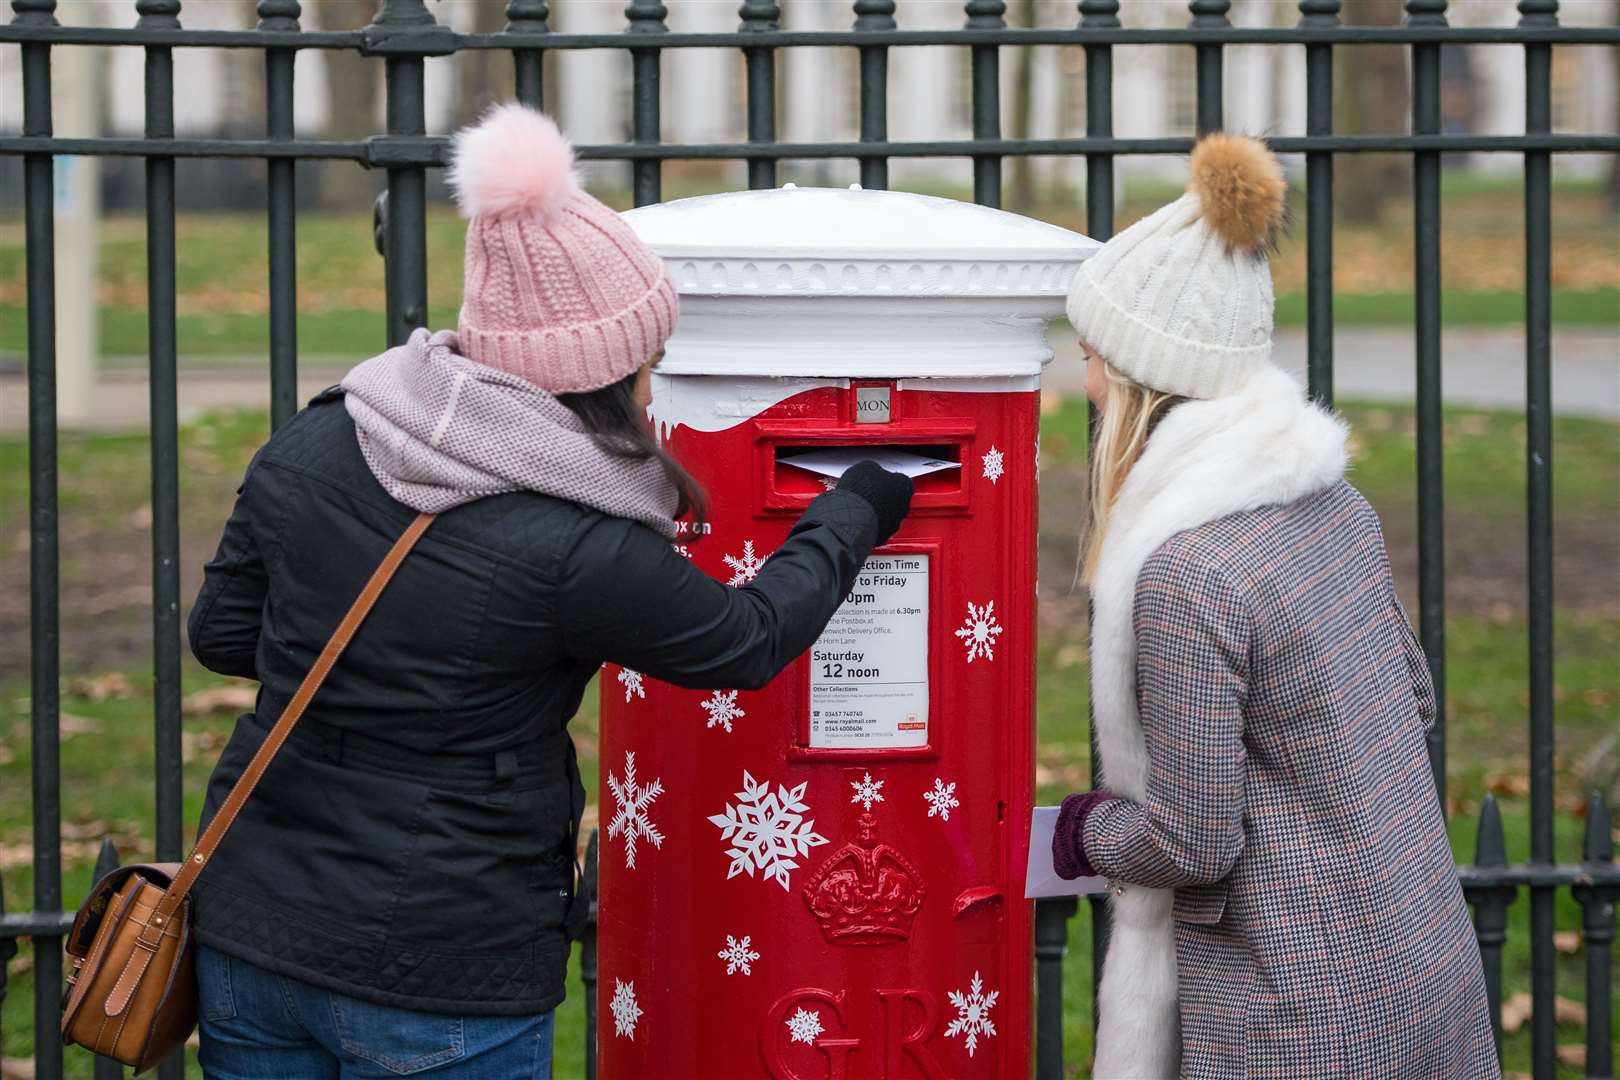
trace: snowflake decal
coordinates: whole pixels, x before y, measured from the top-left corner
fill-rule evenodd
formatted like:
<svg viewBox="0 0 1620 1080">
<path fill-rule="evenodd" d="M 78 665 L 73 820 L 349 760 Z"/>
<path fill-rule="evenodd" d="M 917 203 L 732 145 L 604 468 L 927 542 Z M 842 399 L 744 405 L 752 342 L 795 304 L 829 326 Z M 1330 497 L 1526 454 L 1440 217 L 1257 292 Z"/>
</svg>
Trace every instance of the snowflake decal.
<svg viewBox="0 0 1620 1080">
<path fill-rule="evenodd" d="M 804 820 L 804 813 L 810 809 L 803 801 L 807 781 L 791 789 L 779 784 L 773 794 L 768 781 L 756 782 L 746 769 L 743 774 L 743 790 L 735 793 L 736 805 L 726 805 L 724 813 L 709 816 L 708 820 L 721 829 L 723 839 L 732 842 L 726 853 L 731 859 L 727 880 L 743 872 L 753 877 L 757 869 L 765 879 L 775 879 L 785 891 L 791 889 L 790 873 L 799 866 L 796 856 L 807 855 L 811 847 L 827 844 L 827 839 L 813 831 L 813 820 Z"/>
<path fill-rule="evenodd" d="M 838 485 L 838 478 L 822 476 L 818 479 L 825 491 L 831 491 L 836 489 Z"/>
<path fill-rule="evenodd" d="M 623 781 L 609 773 L 608 784 L 618 808 L 608 827 L 608 836 L 612 838 L 623 834 L 625 838 L 626 868 L 635 868 L 635 846 L 638 836 L 650 840 L 654 847 L 661 847 L 663 837 L 646 812 L 651 804 L 664 790 L 661 779 L 655 778 L 651 784 L 641 786 L 636 783 L 634 752 L 627 752 Z"/>
<path fill-rule="evenodd" d="M 993 610 L 994 602 L 990 601 L 981 607 L 969 601 L 967 605 L 968 615 L 963 626 L 953 632 L 967 647 L 967 662 L 971 662 L 980 656 L 993 661 L 995 641 L 1005 630 L 996 619 Z"/>
<path fill-rule="evenodd" d="M 801 1007 L 786 1022 L 791 1041 L 813 1045 L 814 1040 L 823 1033 L 823 1028 L 817 1012 Z"/>
<path fill-rule="evenodd" d="M 732 587 L 737 587 L 753 581 L 767 559 L 756 557 L 753 540 L 746 540 L 744 544 L 741 556 L 725 555 L 722 561 L 734 571 L 727 584 Z"/>
<path fill-rule="evenodd" d="M 644 676 L 639 672 L 626 668 L 621 668 L 616 679 L 623 685 L 625 694 L 625 702 L 630 702 L 633 697 L 646 698 Z"/>
<path fill-rule="evenodd" d="M 965 1044 L 970 1057 L 974 1055 L 980 1034 L 989 1038 L 997 1033 L 988 1012 L 995 1006 L 999 992 L 982 993 L 983 984 L 979 973 L 976 969 L 970 983 L 970 992 L 950 991 L 947 995 L 950 1002 L 957 1010 L 958 1016 L 948 1024 L 945 1030 L 946 1038 L 965 1034 Z"/>
<path fill-rule="evenodd" d="M 614 978 L 615 990 L 610 1002 L 610 1009 L 613 1016 L 616 1036 L 634 1039 L 636 1025 L 643 1012 L 636 999 L 632 981 L 627 983 Z"/>
<path fill-rule="evenodd" d="M 945 784 L 941 778 L 936 777 L 933 789 L 924 793 L 923 798 L 931 805 L 927 816 L 932 817 L 938 815 L 942 821 L 948 821 L 950 810 L 961 805 L 954 793 L 957 786 L 956 782 Z"/>
<path fill-rule="evenodd" d="M 982 457 L 983 477 L 988 480 L 995 485 L 999 479 L 1005 472 L 1005 460 L 1003 452 L 993 446 Z"/>
<path fill-rule="evenodd" d="M 737 705 L 738 690 L 724 691 L 714 690 L 709 699 L 699 703 L 708 714 L 707 729 L 720 724 L 728 734 L 733 730 L 732 720 L 745 717 L 747 713 Z"/>
<path fill-rule="evenodd" d="M 726 962 L 726 975 L 732 975 L 740 968 L 744 975 L 751 975 L 751 963 L 761 958 L 760 954 L 750 948 L 751 936 L 745 934 L 740 940 L 727 933 L 726 938 L 726 946 L 717 953 L 718 957 Z"/>
<path fill-rule="evenodd" d="M 850 781 L 851 786 L 856 790 L 850 802 L 862 802 L 864 810 L 870 811 L 873 803 L 885 801 L 880 789 L 884 786 L 885 781 L 874 781 L 868 772 L 860 782 Z"/>
</svg>

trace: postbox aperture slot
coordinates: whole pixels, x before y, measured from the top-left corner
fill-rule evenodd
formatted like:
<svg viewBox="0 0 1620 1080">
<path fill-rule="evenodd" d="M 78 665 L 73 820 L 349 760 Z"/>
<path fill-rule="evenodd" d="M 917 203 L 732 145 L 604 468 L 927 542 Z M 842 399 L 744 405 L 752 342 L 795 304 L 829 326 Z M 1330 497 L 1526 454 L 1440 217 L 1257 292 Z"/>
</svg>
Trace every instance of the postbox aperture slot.
<svg viewBox="0 0 1620 1080">
<path fill-rule="evenodd" d="M 976 449 L 976 423 L 970 419 L 899 419 L 887 424 L 861 424 L 839 420 L 814 421 L 775 419 L 754 421 L 757 509 L 764 514 L 800 514 L 811 501 L 837 482 L 833 479 L 787 464 L 786 459 L 812 451 L 846 452 L 859 458 L 887 451 L 900 451 L 944 460 L 958 466 L 916 478 L 910 516 L 959 515 L 968 510 L 974 486 L 968 474 Z"/>
</svg>

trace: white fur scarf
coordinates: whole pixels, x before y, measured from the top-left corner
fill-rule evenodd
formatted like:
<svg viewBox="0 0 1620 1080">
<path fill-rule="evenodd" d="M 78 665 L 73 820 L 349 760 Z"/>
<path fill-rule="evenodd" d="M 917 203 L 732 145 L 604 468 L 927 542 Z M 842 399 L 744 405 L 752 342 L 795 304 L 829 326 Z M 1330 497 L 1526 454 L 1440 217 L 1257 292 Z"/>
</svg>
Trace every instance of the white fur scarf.
<svg viewBox="0 0 1620 1080">
<path fill-rule="evenodd" d="M 1098 563 L 1091 645 L 1092 702 L 1104 781 L 1110 790 L 1139 801 L 1145 798 L 1149 766 L 1137 708 L 1133 611 L 1137 576 L 1148 557 L 1175 534 L 1238 512 L 1287 503 L 1330 486 L 1342 477 L 1346 465 L 1345 428 L 1334 416 L 1308 403 L 1295 380 L 1279 369 L 1267 365 L 1230 396 L 1181 404 L 1164 417 L 1121 489 Z M 1103 1080 L 1166 1080 L 1179 1072 L 1180 1044 L 1171 891 L 1126 885 L 1112 897 L 1112 929 L 1100 992 L 1095 1076 Z"/>
</svg>

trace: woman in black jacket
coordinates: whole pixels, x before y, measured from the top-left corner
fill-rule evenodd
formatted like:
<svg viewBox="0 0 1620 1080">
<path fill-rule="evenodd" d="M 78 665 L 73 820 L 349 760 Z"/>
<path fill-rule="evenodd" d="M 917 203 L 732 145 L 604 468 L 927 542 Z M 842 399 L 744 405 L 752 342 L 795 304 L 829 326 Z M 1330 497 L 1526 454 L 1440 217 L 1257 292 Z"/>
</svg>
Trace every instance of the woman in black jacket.
<svg viewBox="0 0 1620 1080">
<path fill-rule="evenodd" d="M 567 146 L 544 116 L 510 105 L 458 136 L 451 178 L 469 222 L 465 301 L 456 334 L 417 332 L 408 343 L 366 362 L 278 431 L 252 462 L 188 623 L 192 650 L 207 668 L 261 682 L 256 711 L 241 718 L 210 780 L 203 823 L 213 815 L 377 564 L 418 511 L 438 514 L 328 678 L 197 883 L 194 895 L 204 1070 L 215 1080 L 432 1074 L 460 1080 L 549 1076 L 551 1010 L 562 1000 L 569 934 L 581 913 L 573 902 L 574 856 L 584 795 L 566 728 L 592 675 L 608 660 L 688 688 L 759 688 L 819 637 L 870 549 L 893 534 L 910 503 L 910 481 L 865 462 L 814 503 L 750 585 L 732 590 L 697 570 L 671 546 L 675 517 L 702 514 L 701 492 L 656 443 L 646 423 L 647 371 L 674 326 L 675 294 L 660 264 L 619 218 L 573 183 Z"/>
</svg>

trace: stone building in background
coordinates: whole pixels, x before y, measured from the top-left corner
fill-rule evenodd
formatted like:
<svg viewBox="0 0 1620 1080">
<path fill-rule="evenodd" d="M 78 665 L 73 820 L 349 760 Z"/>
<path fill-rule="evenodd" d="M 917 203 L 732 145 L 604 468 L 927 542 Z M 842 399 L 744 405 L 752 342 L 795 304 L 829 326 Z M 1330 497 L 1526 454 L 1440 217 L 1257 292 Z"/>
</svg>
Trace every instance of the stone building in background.
<svg viewBox="0 0 1620 1080">
<path fill-rule="evenodd" d="M 745 138 L 743 61 L 736 49 L 682 49 L 663 54 L 663 138 L 671 142 L 734 142 Z M 255 50 L 175 49 L 177 133 L 252 137 L 263 130 L 262 60 Z M 859 128 L 857 55 L 851 48 L 784 49 L 778 56 L 778 139 L 789 141 L 854 141 Z M 899 141 L 968 137 L 972 95 L 965 47 L 894 48 L 890 53 L 889 134 Z M 1085 134 L 1084 53 L 1076 46 L 1001 50 L 1003 133 L 1040 138 Z M 1186 46 L 1121 46 L 1114 49 L 1114 131 L 1121 136 L 1150 137 L 1191 134 L 1195 117 L 1193 49 Z M 628 54 L 605 50 L 556 52 L 546 57 L 548 105 L 576 143 L 619 142 L 630 135 L 631 90 Z M 1496 135 L 1523 132 L 1524 51 L 1511 45 L 1448 48 L 1442 61 L 1444 130 Z M 1263 134 L 1303 134 L 1305 122 L 1303 46 L 1229 46 L 1224 53 L 1227 127 Z M 298 61 L 296 121 L 300 134 L 344 138 L 382 129 L 382 63 L 310 49 Z M 1620 125 L 1620 49 L 1558 45 L 1553 52 L 1553 125 L 1559 133 L 1614 132 Z M 477 52 L 425 61 L 429 132 L 445 132 L 511 87 L 510 62 L 500 53 Z M 263 206 L 262 166 L 256 162 L 191 160 L 180 169 L 182 207 Z M 143 55 L 139 48 L 107 48 L 102 65 L 104 134 L 140 134 L 143 120 Z M 354 207 L 368 204 L 381 179 L 344 165 L 300 168 L 301 201 Z M 622 4 L 600 0 L 551 0 L 551 27 L 562 32 L 612 32 L 624 27 Z M 895 186 L 961 188 L 970 184 L 971 164 L 961 159 L 895 159 L 890 174 Z M 741 163 L 675 162 L 665 165 L 666 195 L 701 187 L 740 187 L 745 181 Z M 781 4 L 787 30 L 848 29 L 854 16 L 848 0 L 790 0 Z M 737 28 L 735 4 L 667 0 L 671 31 L 723 31 Z M 305 29 L 337 29 L 364 24 L 375 5 L 369 0 L 319 0 L 303 4 Z M 428 4 L 436 17 L 462 31 L 499 29 L 498 0 L 437 0 Z M 256 20 L 251 0 L 185 4 L 180 18 L 187 27 L 246 28 Z M 897 0 L 896 21 L 907 30 L 961 27 L 961 6 L 932 0 Z M 1007 18 L 1014 25 L 1073 26 L 1077 7 L 1066 0 L 1009 0 Z M 1454 0 L 1446 14 L 1452 25 L 1512 25 L 1519 17 L 1513 0 Z M 0 48 L 0 131 L 17 132 L 21 124 L 19 49 Z M 140 205 L 142 183 L 137 159 L 110 159 L 102 175 L 108 206 Z M 779 177 L 804 183 L 848 184 L 859 176 L 855 161 L 785 161 Z M 1082 158 L 1038 158 L 1029 165 L 1023 184 L 1078 189 L 1085 182 Z M 1235 25 L 1288 25 L 1298 19 L 1297 5 L 1270 0 L 1235 0 L 1229 17 Z M 1186 25 L 1185 3 L 1129 0 L 1120 13 L 1127 26 Z M 1564 25 L 1612 24 L 1620 17 L 1620 0 L 1565 0 L 1558 17 Z M 66 23 L 91 23 L 121 13 L 133 24 L 134 4 L 62 0 L 57 15 Z M 1120 158 L 1119 179 L 1180 176 L 1182 164 L 1163 158 Z M 1607 155 L 1558 155 L 1554 167 L 1563 176 L 1604 176 L 1615 165 Z M 1400 16 L 1400 0 L 1346 0 L 1345 19 L 1379 23 Z M 1485 173 L 1518 174 L 1521 159 L 1515 154 L 1460 155 L 1448 164 Z M 1356 79 L 1388 81 L 1384 70 L 1358 71 L 1363 47 L 1339 47 L 1339 95 Z M 1403 89 L 1362 130 L 1402 130 L 1410 109 Z M 587 165 L 589 178 L 606 187 L 627 187 L 626 165 Z M 19 198 L 21 184 L 0 183 L 0 208 Z"/>
</svg>

